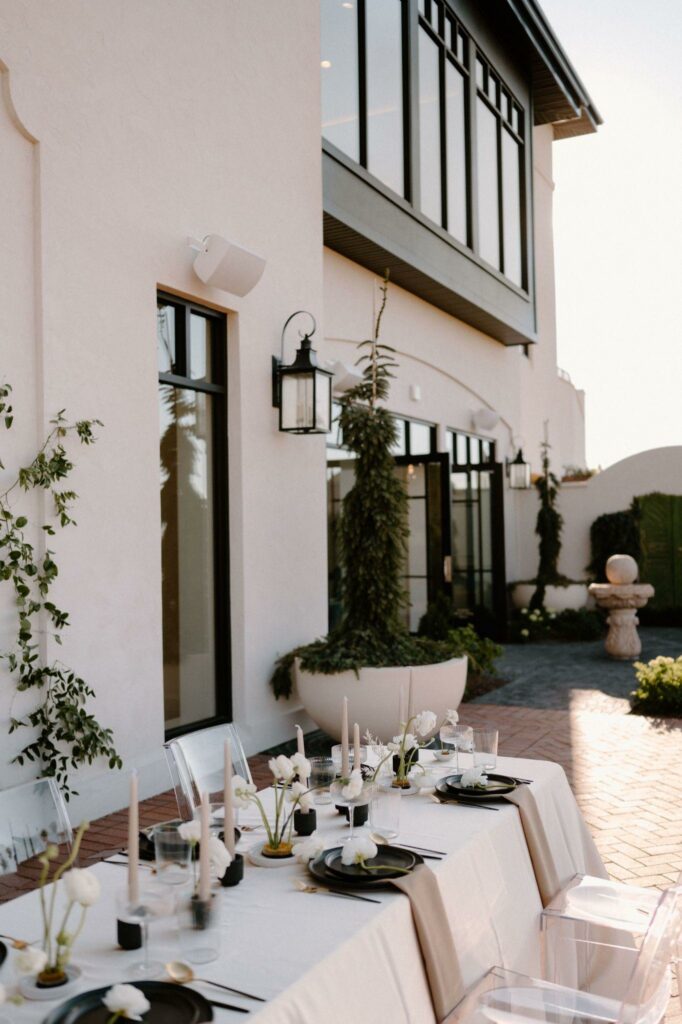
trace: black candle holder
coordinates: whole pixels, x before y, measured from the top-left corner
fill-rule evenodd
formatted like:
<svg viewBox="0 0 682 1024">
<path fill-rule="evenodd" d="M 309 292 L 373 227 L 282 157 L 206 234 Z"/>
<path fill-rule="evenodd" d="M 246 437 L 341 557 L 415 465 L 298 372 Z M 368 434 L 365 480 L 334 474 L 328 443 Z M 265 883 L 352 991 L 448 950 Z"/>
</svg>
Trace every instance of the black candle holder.
<svg viewBox="0 0 682 1024">
<path fill-rule="evenodd" d="M 302 836 L 309 836 L 315 831 L 317 824 L 316 812 L 314 808 L 306 811 L 299 809 L 294 812 L 294 829 L 297 835 Z"/>
<path fill-rule="evenodd" d="M 242 854 L 235 854 L 233 859 L 220 880 L 222 886 L 227 887 L 237 886 L 243 878 L 244 872 L 244 860 Z"/>
<path fill-rule="evenodd" d="M 408 773 L 414 764 L 419 761 L 420 747 L 413 747 L 408 750 L 406 750 L 404 756 L 405 768 L 405 772 Z M 392 761 L 392 765 L 393 773 L 397 775 L 400 769 L 400 755 L 394 754 Z"/>
<path fill-rule="evenodd" d="M 354 805 L 354 816 L 353 818 L 354 826 L 361 826 L 365 824 L 369 816 L 369 804 L 364 804 L 362 805 Z M 345 805 L 335 805 L 337 811 L 349 821 L 349 808 Z"/>
<path fill-rule="evenodd" d="M 140 924 L 133 922 L 124 921 L 117 919 L 117 940 L 120 948 L 127 951 L 142 948 L 142 930 Z"/>
</svg>

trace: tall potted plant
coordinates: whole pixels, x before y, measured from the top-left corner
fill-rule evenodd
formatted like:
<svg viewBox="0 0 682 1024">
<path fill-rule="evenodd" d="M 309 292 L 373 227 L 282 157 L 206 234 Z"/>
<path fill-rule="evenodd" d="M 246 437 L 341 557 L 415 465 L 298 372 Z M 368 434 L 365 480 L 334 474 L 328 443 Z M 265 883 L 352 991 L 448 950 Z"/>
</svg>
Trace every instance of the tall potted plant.
<svg viewBox="0 0 682 1024">
<path fill-rule="evenodd" d="M 392 451 L 397 439 L 395 419 L 385 406 L 396 364 L 392 347 L 379 342 L 381 323 L 387 300 L 388 282 L 383 280 L 381 302 L 372 338 L 360 343 L 358 364 L 363 366 L 362 380 L 342 397 L 339 421 L 345 446 L 354 451 L 355 484 L 343 500 L 340 526 L 343 609 L 341 623 L 325 637 L 280 657 L 271 681 L 276 697 L 291 695 L 293 671 L 297 677 L 299 695 L 312 718 L 331 735 L 339 735 L 341 697 L 348 695 L 352 719 L 385 739 L 399 731 L 399 693 L 412 691 L 413 709 L 429 705 L 441 719 L 448 708 L 458 707 L 466 680 L 466 658 L 453 658 L 448 642 L 410 635 L 403 616 L 409 600 L 402 581 L 409 533 L 406 491 L 396 472 Z"/>
</svg>

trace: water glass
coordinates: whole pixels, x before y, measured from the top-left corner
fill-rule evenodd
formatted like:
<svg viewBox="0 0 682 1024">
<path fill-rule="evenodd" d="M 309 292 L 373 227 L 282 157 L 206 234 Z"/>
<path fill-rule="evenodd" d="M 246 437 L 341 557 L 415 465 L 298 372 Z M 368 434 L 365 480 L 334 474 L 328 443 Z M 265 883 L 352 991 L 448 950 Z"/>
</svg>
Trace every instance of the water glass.
<svg viewBox="0 0 682 1024">
<path fill-rule="evenodd" d="M 178 885 L 187 882 L 190 876 L 191 846 L 188 840 L 182 838 L 176 826 L 170 825 L 160 825 L 155 828 L 153 834 L 154 839 L 156 867 L 158 880 L 168 885 Z"/>
<path fill-rule="evenodd" d="M 149 959 L 149 926 L 152 920 L 169 916 L 175 911 L 175 897 L 167 888 L 156 883 L 140 884 L 138 898 L 131 902 L 127 888 L 119 892 L 116 900 L 118 920 L 127 923 L 139 924 L 141 928 L 143 953 L 143 960 L 126 969 L 137 978 L 146 979 L 157 977 L 163 973 L 163 964 L 159 961 Z"/>
<path fill-rule="evenodd" d="M 201 900 L 197 894 L 182 900 L 179 906 L 177 915 L 181 953 L 184 960 L 194 964 L 204 964 L 216 960 L 220 954 L 221 939 L 220 916 L 221 903 L 219 894 L 211 894 L 207 900 Z"/>
<path fill-rule="evenodd" d="M 395 787 L 385 788 L 377 787 L 370 802 L 370 827 L 372 831 L 378 833 L 383 839 L 390 840 L 394 839 L 399 835 L 400 828 L 401 790 Z"/>
<path fill-rule="evenodd" d="M 331 757 L 314 756 L 310 758 L 311 772 L 308 785 L 313 789 L 313 800 L 316 805 L 329 804 L 331 800 L 330 787 L 336 776 L 336 767 Z"/>
<path fill-rule="evenodd" d="M 497 762 L 497 754 L 499 733 L 497 729 L 473 729 L 473 762 L 475 767 L 482 767 L 486 769 L 495 769 Z"/>
<path fill-rule="evenodd" d="M 335 766 L 337 774 L 341 772 L 342 756 L 342 748 L 341 744 L 337 744 L 332 747 L 331 756 Z M 361 745 L 359 749 L 361 764 L 366 762 L 368 753 L 368 749 L 366 745 Z M 351 772 L 354 768 L 354 748 L 351 743 L 349 746 L 349 765 Z M 358 768 L 362 766 L 359 764 Z"/>
</svg>

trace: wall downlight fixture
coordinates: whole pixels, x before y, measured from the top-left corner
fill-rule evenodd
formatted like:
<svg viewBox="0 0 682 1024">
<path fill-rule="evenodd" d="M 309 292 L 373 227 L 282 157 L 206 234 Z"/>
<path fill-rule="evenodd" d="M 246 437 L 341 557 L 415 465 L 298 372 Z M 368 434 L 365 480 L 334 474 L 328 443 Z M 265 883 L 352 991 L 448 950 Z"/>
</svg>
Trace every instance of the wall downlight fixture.
<svg viewBox="0 0 682 1024">
<path fill-rule="evenodd" d="M 531 485 L 531 469 L 529 464 L 525 461 L 521 447 L 519 446 L 516 457 L 512 460 L 506 459 L 506 469 L 509 480 L 510 488 L 515 489 L 528 489 Z"/>
<path fill-rule="evenodd" d="M 332 407 L 332 372 L 319 367 L 316 354 L 310 340 L 316 329 L 316 320 L 308 311 L 300 310 L 290 315 L 282 328 L 280 357 L 272 356 L 272 397 L 273 407 L 279 408 L 279 431 L 299 434 L 326 434 L 331 430 Z M 286 330 L 290 322 L 300 314 L 309 317 L 312 323 L 312 330 L 302 335 L 293 363 L 284 366 L 284 343 Z"/>
</svg>

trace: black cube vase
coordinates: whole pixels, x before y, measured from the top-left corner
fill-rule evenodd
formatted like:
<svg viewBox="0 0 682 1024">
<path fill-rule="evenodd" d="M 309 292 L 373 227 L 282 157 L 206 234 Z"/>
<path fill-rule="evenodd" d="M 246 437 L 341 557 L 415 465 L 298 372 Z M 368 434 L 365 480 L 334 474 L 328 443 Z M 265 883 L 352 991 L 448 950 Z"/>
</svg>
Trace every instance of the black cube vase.
<svg viewBox="0 0 682 1024">
<path fill-rule="evenodd" d="M 221 885 L 225 887 L 230 887 L 238 885 L 243 878 L 244 872 L 244 860 L 242 854 L 235 854 L 233 859 L 220 880 Z"/>
<path fill-rule="evenodd" d="M 365 824 L 369 816 L 369 806 L 367 803 L 362 805 L 354 805 L 354 826 L 361 826 Z M 349 821 L 349 806 L 335 805 L 337 811 Z"/>
<path fill-rule="evenodd" d="M 302 836 L 309 836 L 314 832 L 317 826 L 316 812 L 315 809 L 311 809 L 307 812 L 299 809 L 294 812 L 294 829 L 297 835 Z"/>
<path fill-rule="evenodd" d="M 413 747 L 406 751 L 405 752 L 405 772 L 408 773 L 412 766 L 419 761 L 419 757 L 420 747 Z M 398 774 L 400 767 L 400 755 L 394 755 L 392 761 L 392 766 L 394 774 Z"/>
<path fill-rule="evenodd" d="M 117 919 L 117 939 L 119 947 L 124 950 L 135 950 L 141 948 L 142 944 L 142 930 L 140 924 L 133 922 L 128 922 Z"/>
</svg>

